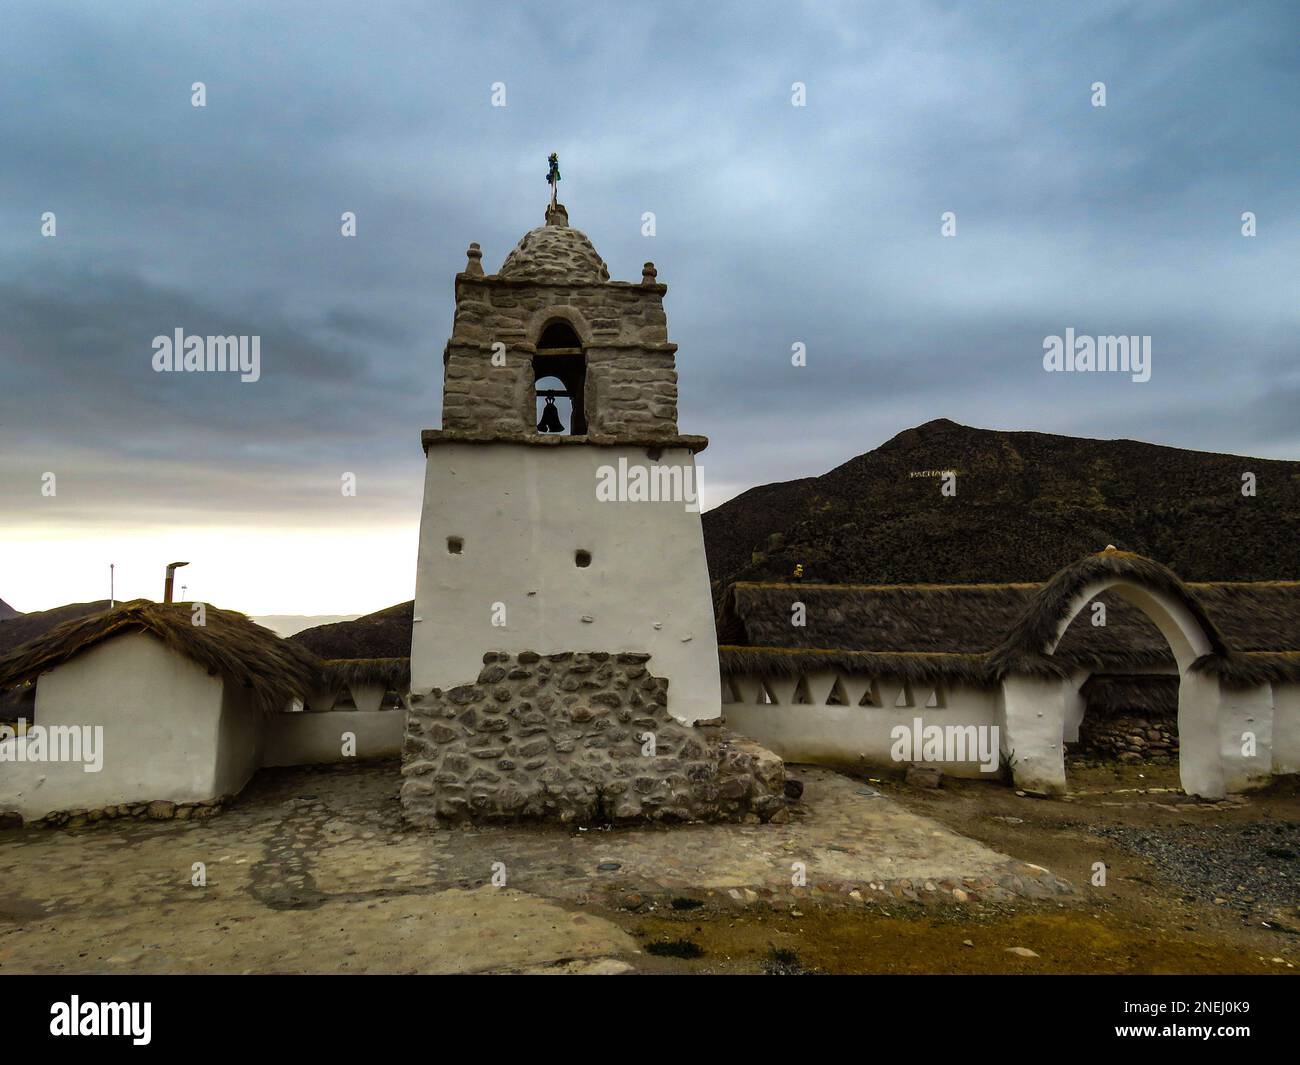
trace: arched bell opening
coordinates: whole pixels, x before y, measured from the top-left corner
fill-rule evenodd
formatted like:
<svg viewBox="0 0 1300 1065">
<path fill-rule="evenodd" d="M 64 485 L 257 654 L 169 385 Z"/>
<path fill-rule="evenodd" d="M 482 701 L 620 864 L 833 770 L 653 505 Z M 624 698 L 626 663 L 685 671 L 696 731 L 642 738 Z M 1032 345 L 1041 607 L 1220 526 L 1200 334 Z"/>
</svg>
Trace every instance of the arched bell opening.
<svg viewBox="0 0 1300 1065">
<path fill-rule="evenodd" d="M 571 435 L 587 435 L 587 421 L 585 405 L 586 361 L 581 341 L 570 324 L 564 321 L 554 321 L 544 327 L 537 343 L 533 360 L 535 413 L 537 420 L 537 431 L 541 433 L 556 433 L 567 432 Z"/>
</svg>

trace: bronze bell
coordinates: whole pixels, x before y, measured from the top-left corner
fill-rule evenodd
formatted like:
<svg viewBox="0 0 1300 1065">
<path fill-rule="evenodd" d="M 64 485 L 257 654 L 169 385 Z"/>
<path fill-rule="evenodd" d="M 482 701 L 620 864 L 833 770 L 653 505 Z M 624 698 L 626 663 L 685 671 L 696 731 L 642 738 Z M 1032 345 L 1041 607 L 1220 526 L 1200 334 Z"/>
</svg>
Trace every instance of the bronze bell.
<svg viewBox="0 0 1300 1065">
<path fill-rule="evenodd" d="M 559 418 L 558 409 L 552 396 L 546 396 L 545 405 L 537 428 L 540 433 L 556 433 L 564 431 L 564 427 Z"/>
</svg>

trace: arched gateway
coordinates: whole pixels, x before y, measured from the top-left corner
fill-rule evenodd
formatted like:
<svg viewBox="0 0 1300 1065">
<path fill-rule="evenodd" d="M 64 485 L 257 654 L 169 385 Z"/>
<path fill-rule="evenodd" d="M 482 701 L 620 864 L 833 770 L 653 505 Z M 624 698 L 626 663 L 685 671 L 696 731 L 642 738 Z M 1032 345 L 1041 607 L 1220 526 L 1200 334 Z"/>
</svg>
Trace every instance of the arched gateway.
<svg viewBox="0 0 1300 1065">
<path fill-rule="evenodd" d="M 1059 667 L 1054 654 L 1074 618 L 1099 596 L 1108 591 L 1136 607 L 1156 626 L 1170 647 L 1179 675 L 1178 714 L 1181 782 L 1186 793 L 1212 798 L 1246 788 L 1271 774 L 1272 694 L 1268 684 L 1247 684 L 1231 670 L 1232 652 L 1194 595 L 1171 570 L 1142 556 L 1109 548 L 1063 569 L 1043 587 L 993 657 L 1004 668 L 1002 700 L 1003 749 L 1018 785 L 1050 792 L 1065 790 L 1064 745 L 1067 700 L 1071 690 L 1067 668 Z"/>
<path fill-rule="evenodd" d="M 933 762 L 950 775 L 988 778 L 1001 768 L 1023 789 L 1054 794 L 1065 790 L 1065 743 L 1074 741 L 1088 697 L 1080 689 L 1091 676 L 1177 676 L 1181 781 L 1187 793 L 1212 798 L 1258 786 L 1277 775 L 1300 772 L 1300 582 L 1226 582 L 1186 585 L 1166 567 L 1140 556 L 1111 548 L 1068 565 L 1045 584 L 839 585 L 738 582 L 726 590 L 719 625 L 726 721 L 790 761 L 840 764 Z M 968 743 L 931 751 L 893 744 L 899 734 L 964 734 Z M 1110 610 L 1104 628 L 1094 627 L 1105 612 L 1088 608 L 1096 602 Z M 806 624 L 789 624 L 796 603 Z M 979 758 L 971 758 L 971 738 L 981 741 Z"/>
</svg>

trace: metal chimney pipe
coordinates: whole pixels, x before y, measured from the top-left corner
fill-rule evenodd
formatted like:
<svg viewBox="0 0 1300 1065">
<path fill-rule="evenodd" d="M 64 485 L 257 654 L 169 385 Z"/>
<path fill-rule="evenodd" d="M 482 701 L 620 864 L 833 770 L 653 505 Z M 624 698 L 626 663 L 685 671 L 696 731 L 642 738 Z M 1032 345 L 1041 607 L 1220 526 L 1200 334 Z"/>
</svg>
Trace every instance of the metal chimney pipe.
<svg viewBox="0 0 1300 1065">
<path fill-rule="evenodd" d="M 189 562 L 174 562 L 167 565 L 166 572 L 163 603 L 168 604 L 173 602 L 174 571 L 178 568 L 189 565 Z"/>
</svg>

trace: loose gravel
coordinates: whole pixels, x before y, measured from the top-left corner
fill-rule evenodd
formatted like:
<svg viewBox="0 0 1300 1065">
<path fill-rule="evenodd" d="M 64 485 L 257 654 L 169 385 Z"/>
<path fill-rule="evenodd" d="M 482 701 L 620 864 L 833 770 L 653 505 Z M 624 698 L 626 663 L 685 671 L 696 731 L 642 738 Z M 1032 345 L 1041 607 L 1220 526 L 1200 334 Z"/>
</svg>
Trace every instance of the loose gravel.
<svg viewBox="0 0 1300 1065">
<path fill-rule="evenodd" d="M 1098 826 L 1093 831 L 1153 861 L 1167 879 L 1196 896 L 1244 911 L 1260 909 L 1288 909 L 1293 912 L 1300 902 L 1300 822 L 1257 821 L 1243 824 L 1203 826 L 1142 827 Z"/>
</svg>

